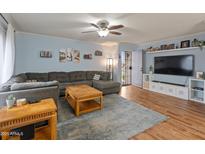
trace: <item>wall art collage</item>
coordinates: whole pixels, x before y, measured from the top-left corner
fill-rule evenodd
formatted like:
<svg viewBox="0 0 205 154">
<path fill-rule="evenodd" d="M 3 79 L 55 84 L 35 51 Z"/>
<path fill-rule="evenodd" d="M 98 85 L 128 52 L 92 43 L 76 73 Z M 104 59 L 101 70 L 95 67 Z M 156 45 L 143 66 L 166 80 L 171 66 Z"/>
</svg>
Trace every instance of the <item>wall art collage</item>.
<svg viewBox="0 0 205 154">
<path fill-rule="evenodd" d="M 65 48 L 60 50 L 59 51 L 59 62 L 64 63 L 69 62 L 73 62 L 79 64 L 80 62 L 80 51 L 75 49 L 69 48 Z M 43 58 L 52 58 L 52 52 L 48 50 L 49 51 L 40 51 L 40 57 Z M 92 53 L 88 53 L 83 55 L 83 59 L 87 60 L 91 60 L 93 59 L 93 55 Z M 102 56 L 102 51 L 98 50 L 97 49 L 94 53 L 95 56 Z"/>
</svg>

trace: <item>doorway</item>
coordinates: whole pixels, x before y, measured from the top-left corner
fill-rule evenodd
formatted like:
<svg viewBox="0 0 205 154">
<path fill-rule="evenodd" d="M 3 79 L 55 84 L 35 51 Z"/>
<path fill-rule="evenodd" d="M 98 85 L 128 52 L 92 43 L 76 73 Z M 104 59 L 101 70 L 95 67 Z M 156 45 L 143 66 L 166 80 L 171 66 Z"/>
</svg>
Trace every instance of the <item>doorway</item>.
<svg viewBox="0 0 205 154">
<path fill-rule="evenodd" d="M 121 82 L 123 86 L 130 85 L 132 84 L 132 51 L 123 51 L 125 52 L 121 52 Z"/>
<path fill-rule="evenodd" d="M 143 69 L 143 61 L 144 57 L 143 59 L 144 53 L 143 55 L 142 51 L 134 51 L 132 54 L 133 58 L 132 65 L 133 68 L 132 73 L 132 84 L 139 87 L 142 87 L 142 81 L 143 71 L 142 73 Z"/>
</svg>

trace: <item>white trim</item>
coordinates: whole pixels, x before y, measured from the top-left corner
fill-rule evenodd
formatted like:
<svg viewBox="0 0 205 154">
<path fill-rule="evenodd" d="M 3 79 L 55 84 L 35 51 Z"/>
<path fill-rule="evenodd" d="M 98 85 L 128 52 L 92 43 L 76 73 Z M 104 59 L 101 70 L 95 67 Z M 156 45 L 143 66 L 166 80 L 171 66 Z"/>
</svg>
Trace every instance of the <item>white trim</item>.
<svg viewBox="0 0 205 154">
<path fill-rule="evenodd" d="M 166 50 L 162 50 L 150 52 L 146 52 L 144 53 L 153 54 L 158 53 L 169 52 L 180 51 L 189 50 L 200 49 L 200 47 L 189 47 L 187 48 L 182 48 L 174 49 Z M 202 48 L 204 49 L 205 47 L 203 46 Z"/>
</svg>

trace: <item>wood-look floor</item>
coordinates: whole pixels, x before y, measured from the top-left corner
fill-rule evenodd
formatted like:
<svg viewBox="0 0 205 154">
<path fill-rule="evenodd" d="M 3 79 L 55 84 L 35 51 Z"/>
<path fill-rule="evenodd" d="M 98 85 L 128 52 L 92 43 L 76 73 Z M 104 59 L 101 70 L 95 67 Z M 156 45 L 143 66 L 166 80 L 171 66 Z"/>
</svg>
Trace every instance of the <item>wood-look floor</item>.
<svg viewBox="0 0 205 154">
<path fill-rule="evenodd" d="M 121 89 L 120 95 L 125 98 L 136 102 L 148 108 L 168 116 L 168 120 L 160 123 L 148 129 L 143 132 L 132 137 L 129 139 L 138 139 L 142 140 L 147 139 L 175 139 L 177 140 L 182 139 L 186 140 L 191 139 L 205 139 L 205 104 L 190 101 L 186 101 L 173 97 L 153 92 L 148 91 L 134 86 L 126 86 Z"/>
</svg>

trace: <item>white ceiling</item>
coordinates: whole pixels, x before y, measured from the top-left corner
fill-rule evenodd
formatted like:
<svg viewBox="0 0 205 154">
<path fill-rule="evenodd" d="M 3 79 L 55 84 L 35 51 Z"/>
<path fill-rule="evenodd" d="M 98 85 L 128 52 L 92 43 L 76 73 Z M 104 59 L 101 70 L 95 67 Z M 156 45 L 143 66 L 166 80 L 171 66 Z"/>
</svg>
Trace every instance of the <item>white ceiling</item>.
<svg viewBox="0 0 205 154">
<path fill-rule="evenodd" d="M 155 14 L 149 13 L 145 14 L 141 14 L 137 13 L 131 14 L 116 13 L 112 14 L 108 13 L 106 14 L 80 13 L 54 14 L 48 14 L 26 13 L 15 13 L 11 15 L 15 22 L 15 27 L 17 31 L 49 35 L 89 41 L 100 43 L 109 42 L 126 42 L 135 43 L 146 42 L 164 39 L 185 35 L 201 32 L 205 32 L 205 14 L 165 14 L 167 13 Z M 116 31 L 122 32 L 122 36 L 113 35 L 109 34 L 109 36 L 105 38 L 99 38 L 97 33 L 82 34 L 81 31 L 93 30 L 97 30 L 93 27 L 91 27 L 89 23 L 95 23 L 101 19 L 105 19 L 109 21 L 111 25 L 119 24 L 123 24 L 125 27 Z"/>
</svg>

